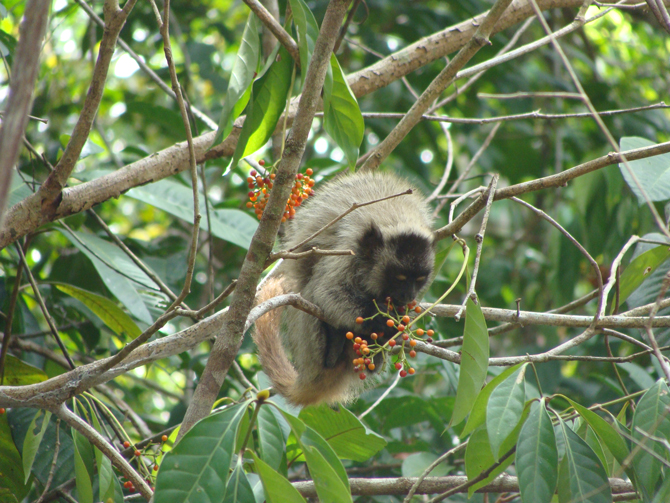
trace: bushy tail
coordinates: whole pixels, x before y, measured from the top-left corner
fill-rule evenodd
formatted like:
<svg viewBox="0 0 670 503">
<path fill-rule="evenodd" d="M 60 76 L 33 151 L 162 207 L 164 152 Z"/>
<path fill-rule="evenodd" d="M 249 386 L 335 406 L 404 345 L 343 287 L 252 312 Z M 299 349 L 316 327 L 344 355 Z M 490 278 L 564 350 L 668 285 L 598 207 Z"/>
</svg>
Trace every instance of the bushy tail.
<svg viewBox="0 0 670 503">
<path fill-rule="evenodd" d="M 271 311 L 262 316 L 256 321 L 253 339 L 258 348 L 260 361 L 266 374 L 272 382 L 275 389 L 290 401 L 294 401 L 295 384 L 298 376 L 295 369 L 287 356 L 281 341 L 280 331 L 282 307 Z M 258 302 L 260 303 L 282 294 L 288 293 L 281 276 L 277 278 L 270 278 L 262 288 L 258 295 Z"/>
</svg>

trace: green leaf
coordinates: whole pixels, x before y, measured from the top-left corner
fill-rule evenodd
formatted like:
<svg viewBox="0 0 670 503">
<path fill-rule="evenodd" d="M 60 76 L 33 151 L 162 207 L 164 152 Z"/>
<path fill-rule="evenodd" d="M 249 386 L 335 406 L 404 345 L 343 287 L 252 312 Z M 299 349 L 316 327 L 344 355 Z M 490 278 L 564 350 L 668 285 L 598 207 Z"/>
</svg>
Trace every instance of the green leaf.
<svg viewBox="0 0 670 503">
<path fill-rule="evenodd" d="M 461 440 L 467 436 L 467 435 L 486 422 L 486 412 L 489 398 L 494 389 L 498 386 L 513 373 L 524 363 L 520 363 L 514 366 L 509 367 L 491 380 L 482 390 L 477 397 L 467 422 L 460 435 Z"/>
<path fill-rule="evenodd" d="M 270 407 L 266 405 L 262 405 L 258 413 L 257 424 L 260 448 L 261 457 L 273 470 L 279 470 L 284 454 L 284 449 L 285 443 L 282 430 Z"/>
<path fill-rule="evenodd" d="M 23 471 L 25 475 L 24 483 L 27 483 L 31 473 L 34 460 L 51 417 L 51 412 L 40 410 L 38 410 L 30 424 L 23 443 L 23 449 L 22 453 L 23 463 Z M 36 430 L 36 425 L 39 418 L 42 419 L 40 430 Z"/>
<path fill-rule="evenodd" d="M 0 501 L 12 501 L 4 496 L 8 495 L 14 495 L 19 502 L 27 495 L 30 489 L 31 485 L 24 482 L 24 472 L 22 469 L 22 464 L 21 457 L 14 443 L 9 423 L 7 413 L 0 415 L 0 474 Z"/>
<path fill-rule="evenodd" d="M 388 444 L 383 437 L 370 430 L 354 415 L 342 405 L 336 411 L 324 403 L 317 407 L 307 407 L 302 409 L 299 415 L 300 419 L 320 434 L 330 445 L 340 459 L 349 459 L 361 462 L 368 460 Z"/>
<path fill-rule="evenodd" d="M 335 55 L 331 54 L 330 70 L 327 74 L 323 89 L 324 109 L 323 125 L 325 130 L 343 151 L 348 161 L 349 167 L 353 169 L 358 158 L 359 148 L 363 139 L 365 126 L 363 117 L 356 99 L 348 84 L 344 74 Z"/>
<path fill-rule="evenodd" d="M 438 457 L 437 455 L 429 452 L 419 452 L 417 453 L 411 454 L 403 460 L 401 470 L 403 477 L 419 477 Z M 446 462 L 442 462 L 431 471 L 429 476 L 434 477 L 446 476 L 451 471 L 453 467 L 449 466 Z"/>
<path fill-rule="evenodd" d="M 216 136 L 211 146 L 217 145 L 227 137 L 232 129 L 234 121 L 240 114 L 248 102 L 249 96 L 248 90 L 254 79 L 260 63 L 260 53 L 261 47 L 259 34 L 261 23 L 253 12 L 249 15 L 232 69 Z"/>
<path fill-rule="evenodd" d="M 554 430 L 551 419 L 546 410 L 544 401 L 538 403 L 534 402 L 532 406 L 530 416 L 522 428 L 517 442 L 516 459 L 516 466 L 522 503 L 550 503 L 556 488 L 558 473 L 558 454 Z"/>
<path fill-rule="evenodd" d="M 566 397 L 564 397 L 586 422 L 605 445 L 616 459 L 620 465 L 625 466 L 627 462 L 625 463 L 630 453 L 625 441 L 616 428 L 594 412 L 588 409 Z M 632 467 L 629 466 L 625 471 L 633 481 L 633 474 Z"/>
<path fill-rule="evenodd" d="M 242 462 L 242 458 L 238 456 L 238 460 L 233 471 L 228 480 L 227 483 L 225 495 L 223 499 L 223 503 L 255 503 L 255 497 L 251 486 L 246 476 Z"/>
<path fill-rule="evenodd" d="M 468 480 L 472 480 L 486 470 L 495 464 L 487 432 L 485 426 L 481 426 L 473 432 L 468 442 L 465 455 L 465 470 Z M 483 480 L 475 484 L 468 489 L 468 497 L 471 497 L 477 489 L 487 484 L 504 471 L 514 461 L 514 454 L 507 458 Z"/>
<path fill-rule="evenodd" d="M 285 108 L 290 87 L 293 64 L 293 60 L 282 45 L 275 60 L 265 74 L 254 83 L 248 108 L 247 116 L 241 131 L 230 167 L 235 167 L 240 159 L 257 151 L 270 139 Z"/>
<path fill-rule="evenodd" d="M 113 501 L 115 497 L 115 478 L 110 459 L 101 452 L 98 448 L 94 446 L 94 451 L 96 463 L 98 470 L 99 488 L 99 501 L 106 502 L 109 500 Z M 105 433 L 102 428 L 95 410 L 91 406 L 91 421 L 95 429 L 101 434 Z"/>
<path fill-rule="evenodd" d="M 664 201 L 670 198 L 670 155 L 668 153 L 642 159 L 629 161 L 629 165 L 635 176 L 651 201 Z M 654 145 L 657 143 L 640 137 L 622 137 L 620 141 L 620 147 L 622 151 L 637 149 Z M 625 181 L 631 190 L 636 196 L 640 205 L 645 203 L 643 195 L 624 164 L 620 163 L 619 168 Z"/>
<path fill-rule="evenodd" d="M 112 293 L 128 310 L 135 318 L 148 324 L 153 324 L 153 319 L 137 288 L 156 288 L 148 276 L 132 262 L 130 258 L 117 246 L 94 235 L 75 231 L 71 232 L 63 228 L 58 228 L 72 243 L 76 247 L 90 259 L 104 283 Z"/>
<path fill-rule="evenodd" d="M 577 501 L 587 503 L 612 503 L 612 496 L 608 478 L 604 468 L 599 458 L 586 443 L 559 418 L 559 424 L 565 443 L 565 453 L 564 457 L 569 475 L 569 487 L 570 497 L 569 501 L 573 502 Z M 568 503 L 562 498 L 559 490 L 559 503 Z"/>
<path fill-rule="evenodd" d="M 261 479 L 268 503 L 306 503 L 306 501 L 293 485 L 284 477 L 273 469 L 253 452 L 252 453 L 257 472 Z"/>
<path fill-rule="evenodd" d="M 230 468 L 238 426 L 250 402 L 246 401 L 227 408 L 220 412 L 212 414 L 195 424 L 191 429 L 172 450 L 165 455 L 156 480 L 155 503 L 173 503 L 177 501 L 185 503 L 201 503 L 205 501 L 220 501 L 226 489 L 226 481 Z"/>
<path fill-rule="evenodd" d="M 73 429 L 74 451 L 74 464 L 78 501 L 82 503 L 93 503 L 93 496 L 92 483 L 85 459 L 87 456 L 86 449 L 90 448 L 90 444 L 86 445 L 85 438 L 77 431 Z"/>
<path fill-rule="evenodd" d="M 670 248 L 667 246 L 658 246 L 639 255 L 630 262 L 622 274 L 620 280 L 620 294 L 619 303 L 621 304 L 641 285 L 643 281 L 649 277 L 651 273 L 670 257 Z M 613 312 L 614 306 L 611 307 Z"/>
<path fill-rule="evenodd" d="M 491 449 L 495 459 L 499 457 L 500 446 L 518 424 L 523 411 L 525 399 L 525 373 L 526 363 L 496 387 L 492 392 L 487 406 L 486 421 Z"/>
<path fill-rule="evenodd" d="M 638 403 L 633 416 L 632 425 L 632 435 L 635 444 L 641 444 L 645 447 L 639 450 L 632 461 L 640 487 L 649 496 L 653 495 L 662 472 L 663 463 L 652 454 L 654 453 L 663 459 L 667 457 L 667 448 L 660 442 L 649 438 L 649 436 L 670 440 L 670 419 L 667 412 L 670 407 L 670 399 L 668 387 L 663 381 L 659 381 L 644 394 Z"/>
<path fill-rule="evenodd" d="M 69 285 L 61 283 L 55 283 L 56 287 L 61 291 L 80 301 L 90 309 L 113 331 L 118 335 L 126 334 L 133 339 L 140 335 L 142 332 L 132 319 L 113 302 L 106 298 L 91 292 Z"/>
<path fill-rule="evenodd" d="M 319 33 L 319 26 L 314 16 L 303 0 L 290 0 L 290 4 L 293 17 L 297 30 L 301 69 L 301 88 L 303 87 L 306 74 L 310 60 L 314 50 L 316 40 Z"/>
<path fill-rule="evenodd" d="M 454 407 L 454 413 L 450 421 L 450 425 L 458 425 L 470 413 L 485 381 L 488 366 L 489 350 L 489 338 L 485 320 L 480 307 L 468 298 L 466 305 L 466 314 L 463 345 L 461 351 L 461 362 L 456 400 Z"/>
<path fill-rule="evenodd" d="M 26 363 L 11 355 L 6 355 L 3 385 L 19 386 L 39 383 L 47 380 L 48 378 L 46 374 L 40 369 Z"/>
<path fill-rule="evenodd" d="M 126 195 L 151 205 L 177 217 L 189 223 L 193 223 L 193 193 L 191 189 L 173 180 L 162 180 L 150 185 L 132 188 Z M 248 250 L 249 245 L 258 225 L 257 221 L 245 212 L 235 209 L 220 209 L 214 210 L 210 209 L 212 235 Z M 206 215 L 203 215 L 200 225 L 203 230 L 208 230 Z M 200 194 L 199 198 L 201 209 L 204 205 L 204 196 Z"/>
</svg>

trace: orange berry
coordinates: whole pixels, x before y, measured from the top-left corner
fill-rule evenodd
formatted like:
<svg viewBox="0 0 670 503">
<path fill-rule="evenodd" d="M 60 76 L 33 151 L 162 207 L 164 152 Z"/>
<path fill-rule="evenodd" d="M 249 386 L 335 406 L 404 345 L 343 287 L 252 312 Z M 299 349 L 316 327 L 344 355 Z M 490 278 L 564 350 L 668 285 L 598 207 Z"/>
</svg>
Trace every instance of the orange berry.
<svg viewBox="0 0 670 503">
<path fill-rule="evenodd" d="M 361 344 L 362 340 L 360 337 L 356 337 L 354 340 L 354 342 L 359 343 L 357 344 Z"/>
<path fill-rule="evenodd" d="M 153 470 L 155 471 L 158 471 L 159 467 L 157 464 L 153 466 Z"/>
<path fill-rule="evenodd" d="M 408 324 L 410 321 L 410 317 L 406 315 L 402 318 L 402 322 L 405 324 Z"/>
<path fill-rule="evenodd" d="M 252 208 L 254 206 L 252 202 L 247 202 L 246 205 L 247 208 Z"/>
<path fill-rule="evenodd" d="M 409 343 L 411 347 L 415 347 L 417 343 L 417 341 L 415 340 L 411 340 Z"/>
<path fill-rule="evenodd" d="M 416 357 L 416 352 L 415 350 L 411 350 L 409 353 L 409 356 L 412 358 Z"/>
<path fill-rule="evenodd" d="M 375 369 L 375 365 L 374 363 L 370 363 L 369 365 L 368 363 L 368 368 L 370 371 L 374 371 Z"/>
<path fill-rule="evenodd" d="M 128 448 L 130 447 L 130 442 L 128 441 L 124 441 L 123 443 L 123 447 L 127 449 Z"/>
<path fill-rule="evenodd" d="M 136 457 L 140 457 L 141 455 L 141 451 L 137 450 L 135 450 L 134 454 Z"/>
<path fill-rule="evenodd" d="M 370 336 L 370 337 L 372 340 L 376 340 L 378 337 L 379 336 L 375 333 L 372 333 Z"/>
<path fill-rule="evenodd" d="M 397 327 L 397 330 L 401 332 L 405 330 L 405 326 L 403 324 L 399 324 Z"/>
<path fill-rule="evenodd" d="M 422 312 L 422 308 L 420 306 L 416 306 L 414 309 L 414 310 L 416 313 L 420 313 Z"/>
<path fill-rule="evenodd" d="M 412 375 L 415 373 L 415 369 L 410 367 L 408 370 L 408 373 Z"/>
<path fill-rule="evenodd" d="M 267 182 L 267 184 L 266 184 L 269 189 L 272 189 L 273 187 L 273 183 L 271 182 Z"/>
<path fill-rule="evenodd" d="M 0 415 L 5 414 L 6 411 L 5 408 L 0 408 Z"/>
<path fill-rule="evenodd" d="M 394 347 L 396 345 L 396 341 L 393 339 L 391 339 L 388 343 L 390 347 Z"/>
<path fill-rule="evenodd" d="M 427 332 L 427 334 L 430 338 L 431 337 L 434 335 L 434 331 L 431 329 L 430 328 Z"/>
<path fill-rule="evenodd" d="M 161 438 L 162 442 L 167 442 L 168 438 L 168 436 L 167 435 L 163 435 Z"/>
<path fill-rule="evenodd" d="M 360 317 L 357 317 L 355 321 L 356 321 L 357 324 L 362 324 L 364 322 L 364 318 L 363 318 L 359 316 Z"/>
<path fill-rule="evenodd" d="M 354 334 L 351 332 L 347 332 L 346 334 L 346 338 L 350 340 L 354 338 Z"/>
<path fill-rule="evenodd" d="M 416 335 L 420 337 L 424 335 L 424 333 L 425 333 L 423 329 L 420 328 L 416 330 Z"/>
<path fill-rule="evenodd" d="M 287 217 L 283 216 L 281 220 L 282 223 L 285 223 L 287 219 Z"/>
<path fill-rule="evenodd" d="M 361 348 L 361 351 L 366 355 L 368 355 L 370 353 L 370 349 L 366 346 L 365 346 Z"/>
<path fill-rule="evenodd" d="M 315 181 L 310 179 L 307 183 L 307 184 L 309 187 L 313 187 L 315 185 Z"/>
<path fill-rule="evenodd" d="M 311 176 L 313 174 L 313 170 L 311 168 L 307 168 L 306 170 L 306 174 Z"/>
<path fill-rule="evenodd" d="M 389 327 L 393 327 L 394 325 L 394 321 L 390 319 L 388 321 L 387 319 L 386 325 Z"/>
</svg>

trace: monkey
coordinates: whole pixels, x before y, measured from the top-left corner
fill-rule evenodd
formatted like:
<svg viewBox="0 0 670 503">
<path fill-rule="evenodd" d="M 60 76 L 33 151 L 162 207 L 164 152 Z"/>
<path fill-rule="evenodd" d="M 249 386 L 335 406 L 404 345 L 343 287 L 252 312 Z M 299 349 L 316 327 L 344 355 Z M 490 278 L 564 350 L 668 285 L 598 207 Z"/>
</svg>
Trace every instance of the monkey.
<svg viewBox="0 0 670 503">
<path fill-rule="evenodd" d="M 432 220 L 427 202 L 407 181 L 389 173 L 359 172 L 351 175 L 337 177 L 324 185 L 298 208 L 294 219 L 287 221 L 284 235 L 280 240 L 281 249 L 292 249 L 346 211 L 355 203 L 363 203 L 401 193 L 412 187 L 412 193 L 388 199 L 356 209 L 295 250 L 301 252 L 316 247 L 320 250 L 351 250 L 355 255 L 311 255 L 295 260 L 285 260 L 259 291 L 259 302 L 285 293 L 296 292 L 322 309 L 326 322 L 293 307 L 273 310 L 257 320 L 253 338 L 258 348 L 260 362 L 277 392 L 296 405 L 348 403 L 366 387 L 351 363 L 357 356 L 351 343 L 347 344 L 346 333 L 351 332 L 368 341 L 372 332 L 382 336 L 392 336 L 396 331 L 386 326 L 387 317 L 380 316 L 357 325 L 356 317 L 370 318 L 391 301 L 394 306 L 404 306 L 422 294 L 432 277 L 435 257 Z"/>
</svg>

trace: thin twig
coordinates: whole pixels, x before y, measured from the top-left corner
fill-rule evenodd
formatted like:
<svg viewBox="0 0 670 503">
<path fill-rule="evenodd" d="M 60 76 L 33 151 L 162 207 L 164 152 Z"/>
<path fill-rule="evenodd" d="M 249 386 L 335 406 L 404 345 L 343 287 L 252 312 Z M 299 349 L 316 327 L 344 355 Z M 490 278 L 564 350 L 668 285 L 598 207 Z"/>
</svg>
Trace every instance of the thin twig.
<svg viewBox="0 0 670 503">
<path fill-rule="evenodd" d="M 447 451 L 439 457 L 425 469 L 412 485 L 402 503 L 409 503 L 421 484 L 425 479 L 438 465 L 446 460 L 446 459 L 467 446 L 467 442 L 463 442 L 457 446 Z"/>
<path fill-rule="evenodd" d="M 247 5 L 270 31 L 274 34 L 277 39 L 285 48 L 299 67 L 300 64 L 300 55 L 298 46 L 295 41 L 291 36 L 281 25 L 269 11 L 257 0 L 243 0 Z"/>
<path fill-rule="evenodd" d="M 358 419 L 361 420 L 367 415 L 371 412 L 385 399 L 397 385 L 400 380 L 400 374 L 399 371 L 396 375 L 394 380 L 369 408 L 358 416 Z"/>
</svg>

